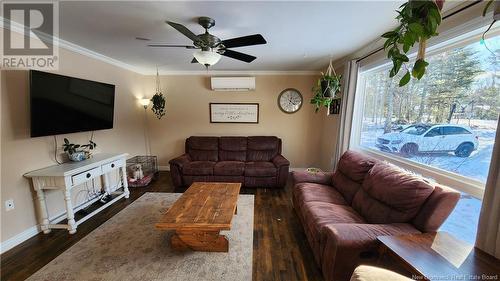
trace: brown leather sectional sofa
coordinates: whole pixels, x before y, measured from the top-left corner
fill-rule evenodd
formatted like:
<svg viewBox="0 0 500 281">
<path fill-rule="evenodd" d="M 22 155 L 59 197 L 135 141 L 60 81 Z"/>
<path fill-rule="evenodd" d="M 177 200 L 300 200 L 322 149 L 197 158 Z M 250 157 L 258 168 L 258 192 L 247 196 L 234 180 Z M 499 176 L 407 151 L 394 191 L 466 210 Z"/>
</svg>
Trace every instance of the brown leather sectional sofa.
<svg viewBox="0 0 500 281">
<path fill-rule="evenodd" d="M 362 263 L 375 262 L 378 251 L 377 235 L 396 235 L 436 231 L 451 213 L 460 197 L 459 193 L 448 188 L 430 183 L 419 177 L 402 170 L 390 164 L 376 160 L 358 152 L 348 151 L 341 158 L 334 173 L 323 173 L 313 174 L 305 172 L 292 172 L 294 182 L 293 199 L 294 207 L 302 224 L 316 262 L 321 269 L 325 280 L 330 281 L 348 280 L 356 266 Z"/>
<path fill-rule="evenodd" d="M 289 171 L 289 161 L 281 155 L 282 144 L 280 139 L 274 136 L 230 137 L 200 137 L 192 136 L 185 140 L 185 154 L 169 161 L 170 169 L 174 187 L 187 187 L 196 181 L 200 182 L 240 182 L 246 187 L 285 187 Z"/>
</svg>

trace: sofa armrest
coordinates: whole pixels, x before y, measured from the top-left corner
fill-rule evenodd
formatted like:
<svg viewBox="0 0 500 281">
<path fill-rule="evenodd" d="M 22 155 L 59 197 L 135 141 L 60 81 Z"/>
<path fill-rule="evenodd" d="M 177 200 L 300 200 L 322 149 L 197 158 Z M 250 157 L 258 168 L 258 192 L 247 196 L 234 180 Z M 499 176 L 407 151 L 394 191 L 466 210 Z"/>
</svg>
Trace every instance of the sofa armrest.
<svg viewBox="0 0 500 281">
<path fill-rule="evenodd" d="M 280 188 L 286 187 L 285 186 L 287 182 L 289 171 L 289 167 L 290 163 L 286 158 L 279 154 L 276 156 L 271 160 L 276 167 L 277 169 L 277 177 L 276 186 Z"/>
<path fill-rule="evenodd" d="M 461 197 L 460 193 L 445 186 L 437 185 L 434 190 L 422 206 L 419 212 L 412 222 L 421 232 L 434 232 L 438 230 L 451 213 Z"/>
<path fill-rule="evenodd" d="M 188 154 L 184 154 L 180 156 L 169 161 L 170 166 L 171 165 L 174 165 L 182 169 L 183 166 L 188 163 L 191 162 L 191 159 L 189 155 Z"/>
<path fill-rule="evenodd" d="M 286 158 L 281 155 L 276 155 L 272 160 L 273 164 L 278 168 L 282 167 L 283 166 L 289 166 L 290 164 L 290 163 Z"/>
<path fill-rule="evenodd" d="M 293 171 L 292 174 L 293 184 L 296 185 L 296 184 L 305 182 L 321 184 L 326 185 L 332 185 L 332 177 L 333 173 L 331 172 L 326 172 L 312 173 L 305 171 Z"/>
<path fill-rule="evenodd" d="M 183 166 L 190 162 L 192 160 L 191 159 L 188 154 L 185 154 L 180 156 L 169 161 L 170 167 L 170 171 L 172 182 L 175 188 L 176 187 L 182 187 L 183 185 L 182 170 Z"/>
<path fill-rule="evenodd" d="M 366 263 L 375 262 L 377 257 L 379 243 L 376 236 L 391 235 L 399 235 L 421 233 L 417 229 L 410 224 L 404 223 L 398 223 L 394 224 L 332 224 L 324 226 L 321 230 L 320 244 L 323 245 L 321 259 L 323 275 L 326 281 L 339 280 L 348 280 L 356 266 L 362 263 Z"/>
</svg>

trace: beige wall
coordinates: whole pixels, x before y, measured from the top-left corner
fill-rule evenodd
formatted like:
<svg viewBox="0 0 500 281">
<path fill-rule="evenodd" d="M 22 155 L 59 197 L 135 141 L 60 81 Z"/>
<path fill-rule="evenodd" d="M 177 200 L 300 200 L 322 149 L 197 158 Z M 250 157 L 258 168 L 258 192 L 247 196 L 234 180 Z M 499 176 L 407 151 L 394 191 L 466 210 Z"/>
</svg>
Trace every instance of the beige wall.
<svg viewBox="0 0 500 281">
<path fill-rule="evenodd" d="M 300 168 L 313 166 L 322 167 L 322 152 L 317 148 L 325 146 L 321 134 L 325 123 L 324 110 L 316 115 L 310 102 L 311 88 L 318 77 L 313 76 L 281 75 L 256 76 L 256 90 L 248 92 L 214 92 L 210 90 L 210 76 L 161 76 L 161 83 L 167 98 L 167 114 L 160 120 L 156 119 L 151 111 L 147 110 L 147 131 L 151 142 L 152 154 L 158 156 L 160 165 L 167 166 L 168 160 L 183 154 L 185 138 L 194 135 L 243 135 L 275 135 L 283 139 L 283 153 L 291 162 L 291 167 Z M 36 199 L 29 182 L 22 174 L 54 164 L 54 137 L 30 138 L 28 71 L 1 70 L 0 122 L 1 128 L 0 197 L 1 239 L 2 243 L 26 231 L 30 232 L 37 224 Z M 116 85 L 114 129 L 96 131 L 94 139 L 98 144 L 97 152 L 127 152 L 132 156 L 145 154 L 144 119 L 144 110 L 138 103 L 138 98 L 151 97 L 155 87 L 155 76 L 144 76 L 80 54 L 60 48 L 59 59 L 59 70 L 55 73 L 108 83 Z M 260 116 L 259 124 L 209 124 L 209 102 L 255 102 L 260 104 Z M 286 88 L 297 88 L 304 96 L 304 103 L 300 111 L 294 114 L 284 114 L 278 107 L 277 102 L 278 94 Z M 61 191 L 53 191 L 48 194 L 47 202 L 50 216 L 54 217 L 64 211 Z M 59 148 L 65 136 L 76 143 L 87 142 L 91 133 L 85 132 L 57 136 Z M 88 186 L 83 185 L 74 189 L 72 198 L 75 203 L 84 201 Z M 8 199 L 14 199 L 15 209 L 5 212 L 4 203 Z M 62 154 L 60 147 L 56 153 Z"/>
<path fill-rule="evenodd" d="M 319 113 L 315 115 L 313 106 L 308 103 L 311 96 L 311 88 L 317 78 L 313 76 L 281 76 L 270 75 L 256 77 L 256 90 L 247 92 L 215 92 L 210 90 L 210 76 L 161 76 L 162 88 L 166 90 L 167 102 L 166 115 L 160 120 L 156 119 L 153 114 L 148 114 L 148 129 L 151 142 L 152 154 L 158 156 L 160 165 L 167 166 L 169 160 L 184 153 L 184 140 L 190 136 L 228 136 L 275 135 L 283 139 L 283 155 L 291 161 L 291 167 L 300 168 L 319 165 L 319 150 L 322 122 L 323 116 Z M 210 124 L 209 119 L 209 102 L 246 102 L 259 103 L 259 124 Z M 278 108 L 277 99 L 280 92 L 287 88 L 296 88 L 301 92 L 304 98 L 304 103 L 301 109 L 295 114 L 285 114 Z M 154 77 L 145 77 L 144 82 L 145 87 L 154 90 Z"/>
<path fill-rule="evenodd" d="M 152 113 L 148 111 L 147 125 L 153 154 L 159 157 L 160 165 L 168 166 L 168 160 L 183 153 L 185 138 L 192 135 L 275 135 L 283 139 L 283 153 L 291 162 L 292 167 L 299 168 L 322 165 L 320 160 L 321 132 L 323 124 L 324 112 L 315 114 L 313 108 L 308 102 L 311 96 L 311 87 L 317 78 L 313 76 L 276 76 L 272 75 L 256 77 L 257 91 L 245 92 L 211 92 L 208 76 L 175 76 L 161 77 L 162 85 L 167 97 L 167 114 L 160 120 L 156 119 Z M 28 71 L 1 70 L 1 203 L 1 242 L 37 225 L 34 195 L 28 180 L 22 176 L 25 172 L 56 164 L 53 160 L 54 146 L 53 137 L 29 138 L 29 113 Z M 115 124 L 112 130 L 95 131 L 95 140 L 98 144 L 97 152 L 127 152 L 131 155 L 145 154 L 143 110 L 138 104 L 137 99 L 143 97 L 150 97 L 154 89 L 154 77 L 140 75 L 66 50 L 60 49 L 60 69 L 56 73 L 115 84 L 116 90 Z M 209 124 L 209 102 L 257 102 L 260 106 L 260 117 L 259 124 Z M 299 89 L 304 97 L 304 105 L 296 114 L 286 114 L 280 111 L 277 105 L 277 97 L 282 90 L 290 87 Z M 51 192 L 47 198 L 50 215 L 54 216 L 63 211 L 61 192 Z M 56 136 L 60 145 L 64 136 L 76 142 L 84 142 L 88 140 L 90 132 Z M 79 192 L 87 187 L 81 186 L 72 193 L 74 202 L 84 199 L 85 192 Z M 15 209 L 6 213 L 3 207 L 3 202 L 10 198 L 14 199 Z"/>
<path fill-rule="evenodd" d="M 36 225 L 35 198 L 29 183 L 23 176 L 25 172 L 56 164 L 53 159 L 54 149 L 53 137 L 46 137 L 30 138 L 28 76 L 28 71 L 1 70 L 1 207 L 1 238 L 2 242 Z M 142 110 L 137 103 L 137 96 L 142 95 L 142 79 L 140 75 L 60 48 L 60 67 L 58 73 L 71 76 L 114 84 L 116 85 L 114 128 L 110 130 L 95 131 L 94 139 L 98 145 L 97 151 L 114 152 L 127 152 L 131 155 L 144 154 L 145 150 L 144 142 Z M 52 193 L 48 197 L 48 206 L 51 216 L 60 213 L 63 209 L 62 192 Z M 87 142 L 91 133 L 76 133 L 57 136 L 60 145 L 64 137 L 76 142 Z M 16 209 L 5 212 L 4 201 L 8 199 L 14 199 Z M 72 196 L 75 201 L 81 201 L 86 193 L 79 193 L 76 189 Z"/>
</svg>

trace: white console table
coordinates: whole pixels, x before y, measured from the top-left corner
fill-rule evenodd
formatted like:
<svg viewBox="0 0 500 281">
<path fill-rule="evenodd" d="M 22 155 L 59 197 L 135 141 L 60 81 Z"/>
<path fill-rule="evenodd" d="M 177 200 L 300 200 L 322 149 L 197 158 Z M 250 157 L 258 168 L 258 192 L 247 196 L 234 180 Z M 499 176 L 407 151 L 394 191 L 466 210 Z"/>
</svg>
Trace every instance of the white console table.
<svg viewBox="0 0 500 281">
<path fill-rule="evenodd" d="M 24 176 L 32 180 L 34 190 L 36 191 L 39 204 L 39 211 L 41 215 L 41 229 L 45 234 L 49 233 L 52 229 L 67 229 L 71 235 L 76 233 L 77 226 L 97 213 L 109 206 L 123 197 L 128 198 L 129 194 L 126 167 L 126 157 L 129 155 L 125 153 L 119 154 L 114 154 L 100 153 L 93 155 L 93 158 L 78 162 L 69 162 L 59 165 L 52 166 L 27 173 Z M 72 188 L 95 178 L 101 177 L 105 191 L 109 194 L 111 194 L 110 190 L 109 173 L 117 169 L 120 169 L 123 186 L 123 192 L 96 210 L 75 222 L 74 211 L 71 199 L 71 192 Z M 46 206 L 44 190 L 54 190 L 55 188 L 63 191 L 67 217 L 67 224 L 52 224 L 49 220 L 48 210 Z"/>
</svg>

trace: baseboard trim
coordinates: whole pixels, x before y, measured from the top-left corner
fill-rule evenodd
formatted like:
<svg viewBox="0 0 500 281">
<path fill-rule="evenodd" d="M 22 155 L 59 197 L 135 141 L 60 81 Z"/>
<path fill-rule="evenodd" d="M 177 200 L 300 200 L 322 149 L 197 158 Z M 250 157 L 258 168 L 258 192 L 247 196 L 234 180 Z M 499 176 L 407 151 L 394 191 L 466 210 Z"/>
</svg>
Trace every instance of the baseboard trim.
<svg viewBox="0 0 500 281">
<path fill-rule="evenodd" d="M 170 166 L 159 166 L 159 171 L 170 171 Z"/>
<path fill-rule="evenodd" d="M 31 227 L 22 232 L 15 236 L 0 243 L 0 249 L 1 254 L 2 254 L 18 245 L 36 235 L 41 231 L 39 225 L 38 225 Z"/>
<path fill-rule="evenodd" d="M 42 231 L 39 224 L 31 227 L 9 239 L 5 241 L 0 243 L 0 255 L 20 244 L 36 235 Z M 59 223 L 67 218 L 66 211 L 62 211 L 57 214 L 50 217 L 49 219 L 51 223 L 55 224 Z M 75 207 L 75 210 L 79 210 L 88 206 L 92 201 L 96 201 L 96 197 L 86 202 L 82 203 Z M 109 188 L 113 191 L 117 190 L 118 188 L 115 184 Z"/>
<path fill-rule="evenodd" d="M 9 239 L 5 241 L 0 243 L 0 253 L 2 254 L 20 244 L 36 235 L 41 232 L 40 225 L 36 225 L 31 227 Z M 60 213 L 51 217 L 51 221 L 54 221 L 54 223 L 58 223 L 66 218 L 65 212 Z M 170 171 L 170 166 L 159 166 L 159 171 Z M 290 168 L 290 171 L 303 171 L 307 168 Z"/>
</svg>

